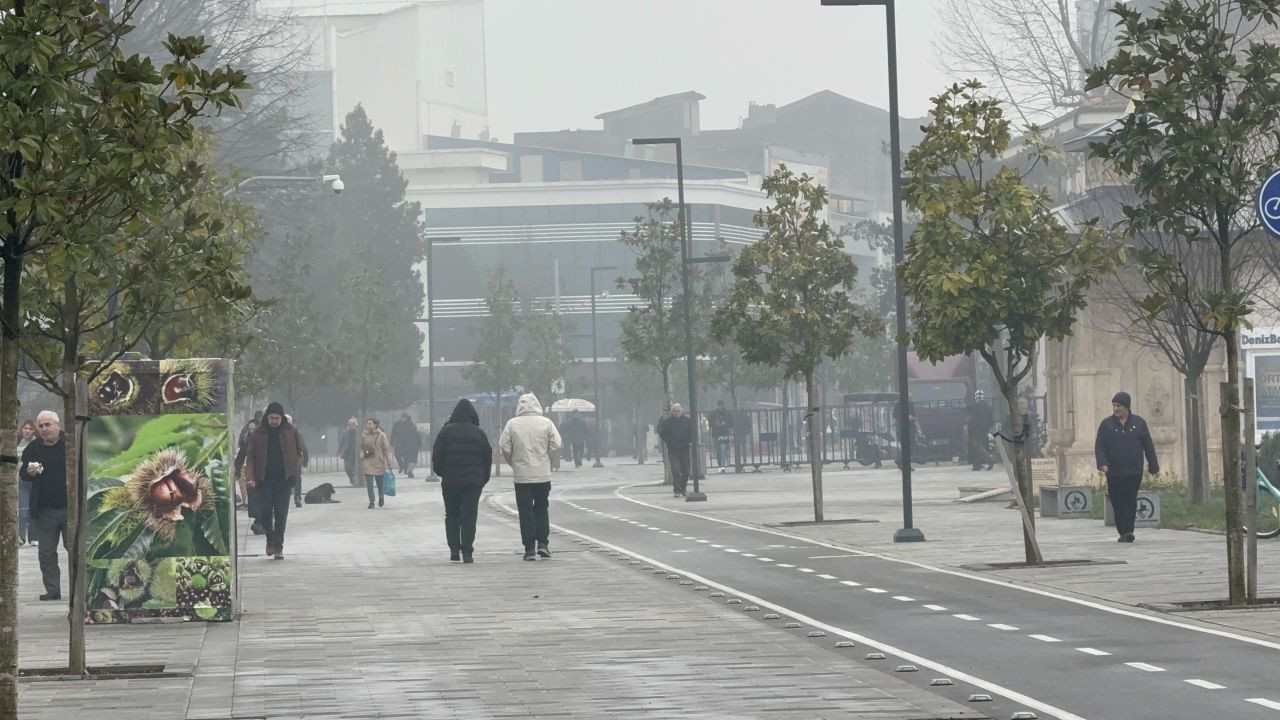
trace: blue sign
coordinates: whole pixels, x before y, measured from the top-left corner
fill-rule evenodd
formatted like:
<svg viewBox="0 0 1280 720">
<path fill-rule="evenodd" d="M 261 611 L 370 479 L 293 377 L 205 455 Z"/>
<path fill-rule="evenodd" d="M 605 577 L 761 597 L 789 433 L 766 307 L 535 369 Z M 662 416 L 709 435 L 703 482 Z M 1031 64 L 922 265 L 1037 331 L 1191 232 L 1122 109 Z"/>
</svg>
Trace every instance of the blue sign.
<svg viewBox="0 0 1280 720">
<path fill-rule="evenodd" d="M 1259 191 L 1257 211 L 1260 222 L 1274 235 L 1280 236 L 1280 171 L 1276 171 L 1264 182 Z"/>
</svg>

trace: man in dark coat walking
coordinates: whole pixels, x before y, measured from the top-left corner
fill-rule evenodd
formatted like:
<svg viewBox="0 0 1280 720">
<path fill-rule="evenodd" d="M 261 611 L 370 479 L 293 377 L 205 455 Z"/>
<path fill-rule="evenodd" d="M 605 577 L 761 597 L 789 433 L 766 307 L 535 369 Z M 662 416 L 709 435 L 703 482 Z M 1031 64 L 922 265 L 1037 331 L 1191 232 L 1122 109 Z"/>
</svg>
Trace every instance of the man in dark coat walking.
<svg viewBox="0 0 1280 720">
<path fill-rule="evenodd" d="M 256 512 L 266 536 L 266 555 L 275 559 L 283 559 L 283 545 L 292 489 L 300 480 L 304 451 L 302 441 L 296 428 L 287 421 L 282 404 L 273 401 L 267 407 L 262 424 L 249 438 L 244 468 L 246 483 L 252 495 L 257 490 Z"/>
<path fill-rule="evenodd" d="M 672 404 L 669 416 L 661 421 L 658 428 L 658 434 L 667 446 L 673 484 L 673 497 L 685 497 L 689 478 L 691 462 L 690 449 L 692 443 L 694 428 L 692 419 L 684 414 L 681 404 Z"/>
<path fill-rule="evenodd" d="M 447 422 L 436 436 L 431 453 L 432 470 L 441 478 L 441 487 L 445 512 L 445 528 L 451 561 L 473 562 L 474 543 L 479 501 L 484 487 L 490 479 L 492 464 L 492 445 L 480 426 L 479 416 L 471 402 L 464 398 L 459 401 Z"/>
<path fill-rule="evenodd" d="M 363 479 L 357 472 L 357 454 L 359 429 L 357 419 L 353 417 L 347 421 L 346 429 L 340 441 L 338 455 L 343 461 L 344 470 L 348 477 L 351 486 L 358 487 L 364 484 Z"/>
<path fill-rule="evenodd" d="M 569 415 L 563 422 L 560 430 L 565 443 L 569 446 L 575 467 L 581 467 L 583 461 L 589 429 L 586 422 L 576 410 L 572 410 Z"/>
<path fill-rule="evenodd" d="M 986 400 L 984 391 L 977 390 L 968 409 L 967 427 L 969 460 L 974 471 L 982 470 L 984 465 L 990 470 L 993 464 L 987 445 L 994 422 L 994 411 L 990 403 Z"/>
<path fill-rule="evenodd" d="M 1152 476 L 1159 473 L 1159 466 L 1153 442 L 1145 419 L 1131 413 L 1131 396 L 1122 390 L 1113 397 L 1113 414 L 1103 420 L 1099 427 L 1095 444 L 1096 467 L 1107 477 L 1108 493 L 1113 507 L 1119 542 L 1133 542 L 1138 493 L 1143 475 L 1143 460 Z"/>
<path fill-rule="evenodd" d="M 422 444 L 421 437 L 408 413 L 403 413 L 400 419 L 393 424 L 392 430 L 389 438 L 394 451 L 400 472 L 410 479 L 414 477 L 413 469 Z"/>
</svg>

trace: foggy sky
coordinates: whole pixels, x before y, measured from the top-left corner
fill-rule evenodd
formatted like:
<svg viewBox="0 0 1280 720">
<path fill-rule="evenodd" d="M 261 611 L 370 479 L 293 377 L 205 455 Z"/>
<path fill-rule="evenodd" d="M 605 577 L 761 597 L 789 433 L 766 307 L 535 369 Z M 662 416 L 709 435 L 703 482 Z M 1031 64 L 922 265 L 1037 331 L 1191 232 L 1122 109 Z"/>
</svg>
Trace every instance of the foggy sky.
<svg viewBox="0 0 1280 720">
<path fill-rule="evenodd" d="M 485 0 L 489 116 L 494 136 L 509 142 L 514 132 L 600 127 L 594 115 L 671 93 L 694 89 L 708 97 L 701 104 L 702 128 L 732 128 L 747 114 L 748 102 L 784 104 L 826 88 L 881 107 L 887 107 L 886 51 L 883 8 L 821 7 L 818 0 Z M 918 117 L 927 111 L 929 98 L 951 81 L 937 66 L 932 42 L 937 25 L 933 0 L 897 0 L 900 101 L 903 116 Z"/>
</svg>

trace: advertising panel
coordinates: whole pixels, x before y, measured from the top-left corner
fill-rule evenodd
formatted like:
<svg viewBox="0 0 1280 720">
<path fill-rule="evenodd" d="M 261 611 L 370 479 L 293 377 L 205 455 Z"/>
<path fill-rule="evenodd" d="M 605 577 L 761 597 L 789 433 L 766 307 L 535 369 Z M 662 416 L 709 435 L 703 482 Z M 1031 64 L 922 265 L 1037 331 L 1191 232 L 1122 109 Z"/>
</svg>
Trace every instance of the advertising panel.
<svg viewBox="0 0 1280 720">
<path fill-rule="evenodd" d="M 233 617 L 234 581 L 233 502 L 230 481 L 230 450 L 231 364 L 223 360 L 119 361 L 89 387 L 89 430 L 85 449 L 89 494 L 87 506 L 87 620 L 92 623 L 115 623 L 162 618 L 181 620 L 229 620 Z"/>
</svg>

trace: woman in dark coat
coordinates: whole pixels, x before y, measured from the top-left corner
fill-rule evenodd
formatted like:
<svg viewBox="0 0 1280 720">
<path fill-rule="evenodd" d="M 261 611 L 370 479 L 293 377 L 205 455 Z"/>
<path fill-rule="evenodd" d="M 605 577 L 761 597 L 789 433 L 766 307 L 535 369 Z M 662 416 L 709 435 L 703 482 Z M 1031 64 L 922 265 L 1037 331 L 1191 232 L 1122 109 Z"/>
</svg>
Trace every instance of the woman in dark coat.
<svg viewBox="0 0 1280 720">
<path fill-rule="evenodd" d="M 446 512 L 445 525 L 451 560 L 472 563 L 479 501 L 484 486 L 489 481 L 492 464 L 492 447 L 486 435 L 479 427 L 479 415 L 469 400 L 463 398 L 458 403 L 447 422 L 438 433 L 432 448 L 431 458 L 433 471 L 442 478 L 441 487 Z"/>
</svg>

